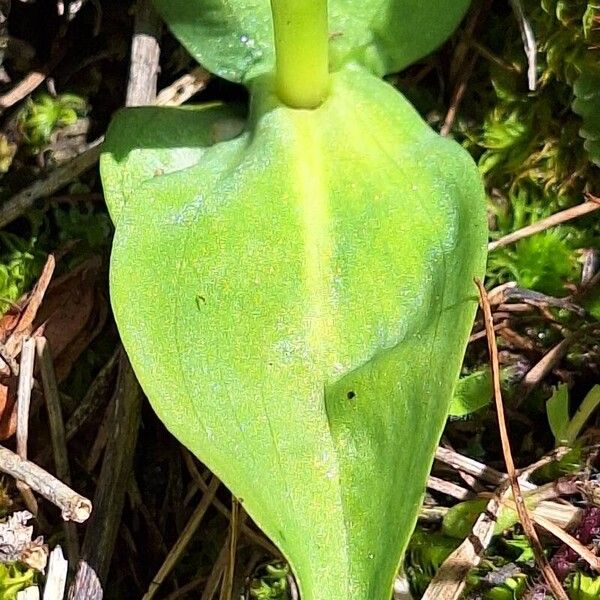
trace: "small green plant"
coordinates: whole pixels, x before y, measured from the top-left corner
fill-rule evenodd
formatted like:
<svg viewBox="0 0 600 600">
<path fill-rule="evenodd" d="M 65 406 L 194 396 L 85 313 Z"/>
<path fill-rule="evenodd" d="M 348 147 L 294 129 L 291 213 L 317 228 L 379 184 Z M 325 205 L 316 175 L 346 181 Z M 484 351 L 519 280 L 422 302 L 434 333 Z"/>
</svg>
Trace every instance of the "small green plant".
<svg viewBox="0 0 600 600">
<path fill-rule="evenodd" d="M 5 600 L 16 600 L 18 592 L 19 592 L 35 584 L 35 571 L 18 563 L 7 563 L 9 564 L 0 563 L 0 599 Z"/>
<path fill-rule="evenodd" d="M 36 246 L 36 237 L 26 240 L 8 232 L 0 232 L 0 314 L 4 312 L 29 289 L 36 279 L 43 264 L 44 258 L 43 252 L 39 251 Z"/>
<path fill-rule="evenodd" d="M 43 92 L 33 99 L 29 99 L 26 105 L 19 115 L 18 122 L 25 140 L 33 152 L 39 151 L 44 145 L 48 143 L 52 134 L 55 129 L 76 123 L 78 118 L 87 112 L 87 102 L 79 96 L 72 94 L 62 94 L 55 97 Z"/>
<path fill-rule="evenodd" d="M 267 564 L 253 579 L 249 587 L 249 595 L 252 600 L 290 600 L 290 593 L 289 578 L 290 574 L 288 565 L 280 561 L 275 563 Z"/>
<path fill-rule="evenodd" d="M 459 145 L 432 132 L 411 105 L 380 77 L 404 67 L 438 46 L 457 25 L 467 9 L 468 0 L 229 0 L 155 0 L 159 11 L 188 50 L 213 73 L 248 86 L 251 94 L 250 115 L 239 136 L 239 112 L 221 104 L 181 109 L 143 108 L 119 113 L 110 127 L 100 169 L 115 230 L 111 268 L 111 295 L 115 316 L 134 369 L 156 411 L 172 432 L 216 473 L 282 551 L 296 575 L 303 600 L 389 600 L 393 580 L 414 527 L 437 444 L 445 421 L 476 307 L 475 277 L 483 276 L 487 233 L 482 183 L 474 163 Z"/>
</svg>

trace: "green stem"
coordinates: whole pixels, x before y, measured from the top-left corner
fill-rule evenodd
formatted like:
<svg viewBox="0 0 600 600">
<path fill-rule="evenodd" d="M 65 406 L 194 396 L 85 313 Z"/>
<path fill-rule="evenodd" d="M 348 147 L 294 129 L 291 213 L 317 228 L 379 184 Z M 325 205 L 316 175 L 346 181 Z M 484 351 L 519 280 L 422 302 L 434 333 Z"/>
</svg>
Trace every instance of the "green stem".
<svg viewBox="0 0 600 600">
<path fill-rule="evenodd" d="M 325 99 L 329 89 L 327 0 L 271 0 L 274 27 L 276 58 L 276 83 L 277 93 L 281 101 L 290 107 L 309 109 L 318 107 Z"/>
</svg>

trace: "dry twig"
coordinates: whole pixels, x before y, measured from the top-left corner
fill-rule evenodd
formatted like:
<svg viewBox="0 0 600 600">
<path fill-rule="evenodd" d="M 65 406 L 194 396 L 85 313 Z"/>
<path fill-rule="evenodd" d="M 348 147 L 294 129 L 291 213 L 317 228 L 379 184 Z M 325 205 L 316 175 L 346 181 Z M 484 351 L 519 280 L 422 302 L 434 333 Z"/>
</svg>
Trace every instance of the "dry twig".
<svg viewBox="0 0 600 600">
<path fill-rule="evenodd" d="M 17 416 L 16 443 L 18 456 L 23 460 L 27 460 L 28 433 L 29 431 L 29 418 L 31 394 L 33 383 L 33 374 L 35 355 L 35 340 L 29 337 L 24 339 L 22 345 L 17 398 Z M 23 497 L 24 501 L 31 513 L 35 516 L 38 514 L 38 504 L 29 486 L 21 480 L 17 480 L 17 487 Z"/>
<path fill-rule="evenodd" d="M 62 515 L 65 520 L 71 520 L 77 522 L 83 522 L 89 518 L 92 508 L 91 502 L 86 498 L 78 494 L 62 482 L 35 464 L 23 459 L 7 448 L 0 446 L 0 471 L 8 474 L 16 479 L 25 482 L 32 490 L 41 495 L 61 509 Z"/>
<path fill-rule="evenodd" d="M 511 244 L 523 239 L 544 231 L 553 227 L 574 219 L 592 213 L 600 208 L 600 199 L 596 198 L 592 196 L 588 196 L 588 201 L 578 205 L 554 214 L 533 224 L 513 232 L 495 241 L 488 244 L 488 251 L 492 252 L 497 249 Z"/>
</svg>

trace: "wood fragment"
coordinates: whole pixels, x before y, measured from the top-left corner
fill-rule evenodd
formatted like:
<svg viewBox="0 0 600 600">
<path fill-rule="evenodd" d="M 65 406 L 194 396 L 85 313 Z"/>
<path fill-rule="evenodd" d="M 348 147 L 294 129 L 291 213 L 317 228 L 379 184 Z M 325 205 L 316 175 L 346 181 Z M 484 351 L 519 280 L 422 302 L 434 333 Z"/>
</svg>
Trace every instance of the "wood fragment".
<svg viewBox="0 0 600 600">
<path fill-rule="evenodd" d="M 426 487 L 462 501 L 475 497 L 475 494 L 468 490 L 454 483 L 433 476 L 429 476 Z"/>
<path fill-rule="evenodd" d="M 211 74 L 203 68 L 199 66 L 178 79 L 159 93 L 154 104 L 158 106 L 178 106 L 206 88 L 211 79 Z"/>
<path fill-rule="evenodd" d="M 33 208 L 37 200 L 48 196 L 65 186 L 96 164 L 99 158 L 104 137 L 102 136 L 91 143 L 83 153 L 66 163 L 62 164 L 51 171 L 44 177 L 37 179 L 34 183 L 22 190 L 2 204 L 0 211 L 0 228 L 3 228 Z"/>
<path fill-rule="evenodd" d="M 37 586 L 31 586 L 18 592 L 16 596 L 17 600 L 39 600 L 40 596 L 39 589 Z"/>
<path fill-rule="evenodd" d="M 500 509 L 500 499 L 495 495 L 487 504 L 485 509 L 478 518 L 471 533 L 451 555 L 445 560 L 430 583 L 421 600 L 456 600 L 462 596 L 466 583 L 466 578 L 470 570 L 480 563 L 485 550 L 489 545 L 493 536 L 497 515 Z M 507 484 L 506 484 L 501 496 L 506 495 Z"/>
<path fill-rule="evenodd" d="M 134 450 L 136 446 L 141 415 L 142 393 L 126 355 L 122 352 L 111 426 L 112 436 L 107 445 L 94 499 L 94 512 L 86 531 L 81 554 L 84 560 L 95 572 L 102 586 L 106 581 L 120 524 L 126 491 L 132 467 Z"/>
<path fill-rule="evenodd" d="M 101 369 L 91 384 L 84 397 L 80 403 L 70 416 L 65 426 L 65 430 L 66 440 L 69 441 L 83 428 L 102 406 L 106 400 L 108 395 L 108 391 L 115 367 L 117 366 L 121 350 L 120 345 L 107 362 Z"/>
<path fill-rule="evenodd" d="M 103 596 L 103 590 L 99 580 L 94 570 L 84 561 L 80 561 L 74 582 L 69 589 L 68 600 L 102 600 Z"/>
<path fill-rule="evenodd" d="M 592 196 L 588 196 L 586 202 L 564 210 L 550 216 L 518 230 L 488 244 L 488 251 L 491 252 L 497 249 L 508 245 L 574 219 L 594 212 L 600 208 L 600 199 L 596 198 Z"/>
<path fill-rule="evenodd" d="M 33 374 L 35 355 L 35 340 L 32 338 L 25 338 L 22 343 L 20 370 L 17 397 L 17 421 L 16 438 L 17 454 L 22 460 L 27 460 L 28 433 L 29 431 L 29 418 L 31 395 L 33 384 Z M 23 498 L 27 507 L 35 517 L 38 513 L 38 504 L 29 486 L 21 480 L 17 480 L 17 487 Z"/>
<path fill-rule="evenodd" d="M 498 486 L 506 482 L 507 475 L 473 459 L 446 448 L 438 447 L 435 457 L 438 461 L 442 462 L 454 468 L 458 471 L 462 471 L 471 475 L 482 481 Z M 524 490 L 532 490 L 537 487 L 525 479 L 521 479 L 521 485 Z"/>
<path fill-rule="evenodd" d="M 43 600 L 63 600 L 65 591 L 68 569 L 68 561 L 64 558 L 62 550 L 60 546 L 56 546 L 50 554 L 46 579 L 43 595 Z"/>
<path fill-rule="evenodd" d="M 94 471 L 102 455 L 102 453 L 108 441 L 110 428 L 112 424 L 115 407 L 115 393 L 113 395 L 106 408 L 103 416 L 98 427 L 97 433 L 91 446 L 89 454 L 85 463 L 86 470 L 90 472 Z"/>
<path fill-rule="evenodd" d="M 578 334 L 569 334 L 542 357 L 539 362 L 534 365 L 526 374 L 521 382 L 521 386 L 524 393 L 520 395 L 517 404 L 517 408 L 527 396 L 531 390 L 535 388 L 556 366 L 564 357 L 572 343 Z"/>
<path fill-rule="evenodd" d="M 159 43 L 162 25 L 161 21 L 148 0 L 138 0 L 135 6 L 135 17 L 134 32 L 131 49 L 130 67 L 126 99 L 126 106 L 142 106 L 151 104 L 156 98 L 156 87 L 159 68 L 160 47 Z"/>
<path fill-rule="evenodd" d="M 170 573 L 180 558 L 190 542 L 201 523 L 208 509 L 212 503 L 220 482 L 214 475 L 210 483 L 200 502 L 192 514 L 184 529 L 162 564 L 149 586 L 147 591 L 143 597 L 143 600 L 151 600 L 156 594 L 159 588 Z"/>
<path fill-rule="evenodd" d="M 22 100 L 36 89 L 46 78 L 46 73 L 39 71 L 33 71 L 29 73 L 7 93 L 0 96 L 0 113 L 4 111 Z"/>
<path fill-rule="evenodd" d="M 507 473 L 520 522 L 531 545 L 537 563 L 550 589 L 558 600 L 568 600 L 567 595 L 547 559 L 544 552 L 525 503 L 512 455 L 505 416 L 501 390 L 498 352 L 493 325 L 493 317 L 485 289 L 481 280 L 476 278 L 475 282 L 479 291 L 481 304 L 484 315 L 484 320 L 488 333 L 488 347 L 490 356 L 494 388 L 494 398 L 496 406 L 502 449 L 507 469 Z"/>
<path fill-rule="evenodd" d="M 21 459 L 18 455 L 4 446 L 0 446 L 0 471 L 10 475 L 16 479 L 24 482 L 35 492 L 39 494 L 61 509 L 63 519 L 81 523 L 88 519 L 92 510 L 92 504 L 88 499 L 80 495 L 55 477 L 37 465 L 29 461 Z"/>
</svg>

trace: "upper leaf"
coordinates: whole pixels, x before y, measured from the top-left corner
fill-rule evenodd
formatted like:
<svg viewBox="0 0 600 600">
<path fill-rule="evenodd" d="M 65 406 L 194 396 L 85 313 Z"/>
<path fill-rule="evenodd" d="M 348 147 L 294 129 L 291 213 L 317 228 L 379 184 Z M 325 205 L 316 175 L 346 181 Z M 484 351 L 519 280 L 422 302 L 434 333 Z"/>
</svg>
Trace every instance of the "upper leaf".
<svg viewBox="0 0 600 600">
<path fill-rule="evenodd" d="M 101 166 L 107 200 L 117 217 L 111 268 L 111 298 L 122 339 L 143 388 L 166 426 L 217 474 L 288 558 L 299 580 L 303 600 L 389 600 L 393 578 L 413 528 L 476 308 L 473 277 L 483 274 L 486 236 L 485 203 L 477 169 L 464 151 L 453 142 L 437 137 L 394 89 L 361 69 L 346 69 L 333 76 L 331 95 L 317 110 L 289 110 L 265 89 L 255 101 L 248 131 L 233 140 L 206 147 L 206 136 L 199 136 L 197 148 L 180 148 L 182 132 L 189 130 L 194 111 L 148 108 L 125 112 L 111 125 Z M 195 113 L 205 123 L 220 123 L 222 114 Z M 189 161 L 178 170 L 170 168 L 179 152 Z M 142 151 L 151 169 L 139 164 Z"/>
<path fill-rule="evenodd" d="M 335 70 L 350 62 L 362 63 L 379 76 L 397 71 L 426 55 L 440 45 L 458 25 L 470 4 L 470 0 L 329 0 L 329 6 L 331 67 Z M 191 54 L 210 71 L 231 81 L 246 82 L 260 74 L 273 71 L 274 65 L 273 31 L 269 0 L 154 0 L 155 4 L 172 31 Z"/>
</svg>

